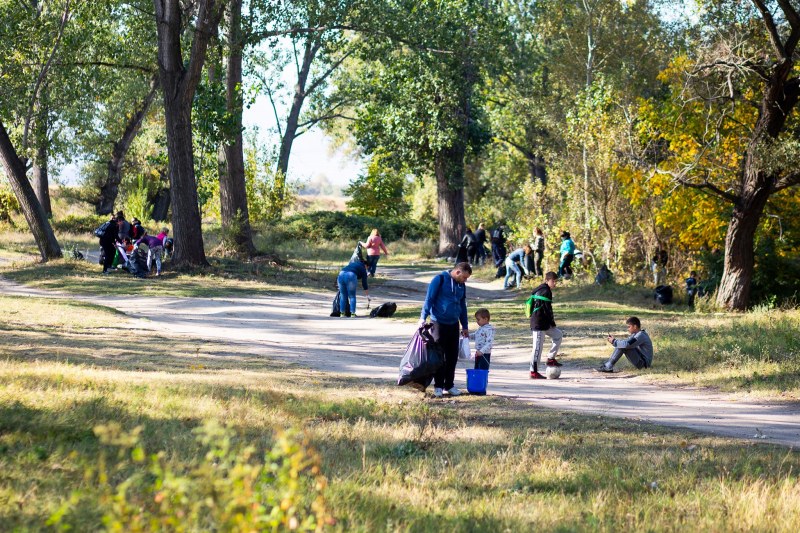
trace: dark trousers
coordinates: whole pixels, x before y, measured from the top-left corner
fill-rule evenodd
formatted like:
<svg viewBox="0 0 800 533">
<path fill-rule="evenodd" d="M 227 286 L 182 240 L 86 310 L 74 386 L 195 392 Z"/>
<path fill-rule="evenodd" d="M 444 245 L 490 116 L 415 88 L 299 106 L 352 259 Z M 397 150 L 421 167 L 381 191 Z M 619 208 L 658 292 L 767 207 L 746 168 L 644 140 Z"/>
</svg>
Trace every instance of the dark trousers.
<svg viewBox="0 0 800 533">
<path fill-rule="evenodd" d="M 543 255 L 543 251 L 538 251 L 538 250 L 534 252 L 534 274 L 539 277 L 542 277 L 544 274 L 542 267 Z"/>
<path fill-rule="evenodd" d="M 621 358 L 624 354 L 632 365 L 638 369 L 646 368 L 648 367 L 646 359 L 642 356 L 640 352 L 634 348 L 620 349 L 616 347 L 606 364 L 607 367 L 612 368 Z"/>
<path fill-rule="evenodd" d="M 491 354 L 487 353 L 480 356 L 476 355 L 474 369 L 489 370 Z"/>
<path fill-rule="evenodd" d="M 111 268 L 116 253 L 116 249 L 113 242 L 107 243 L 100 243 L 103 250 L 104 256 L 103 269 L 103 273 Z"/>
<path fill-rule="evenodd" d="M 449 390 L 454 386 L 454 376 L 458 358 L 460 334 L 460 326 L 458 323 L 451 325 L 432 322 L 433 326 L 431 332 L 434 339 L 442 349 L 444 355 L 445 361 L 444 365 L 438 370 L 434 377 L 434 387 Z"/>
<path fill-rule="evenodd" d="M 367 267 L 368 273 L 374 277 L 375 275 L 377 265 L 379 258 L 380 260 L 380 255 L 367 255 Z"/>
<path fill-rule="evenodd" d="M 574 254 L 566 254 L 559 267 L 558 276 L 563 277 L 567 276 L 571 277 L 573 273 L 571 266 L 571 264 L 574 258 Z"/>
</svg>

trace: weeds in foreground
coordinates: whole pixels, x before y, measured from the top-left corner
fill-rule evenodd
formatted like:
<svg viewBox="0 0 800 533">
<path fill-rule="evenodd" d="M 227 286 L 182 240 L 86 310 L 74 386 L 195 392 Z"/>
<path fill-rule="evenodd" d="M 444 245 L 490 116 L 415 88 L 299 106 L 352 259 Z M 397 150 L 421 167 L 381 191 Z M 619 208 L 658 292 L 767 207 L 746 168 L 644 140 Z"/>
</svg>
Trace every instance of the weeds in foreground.
<svg viewBox="0 0 800 533">
<path fill-rule="evenodd" d="M 0 523 L 5 530 L 42 530 L 48 518 L 81 531 L 113 528 L 115 519 L 126 526 L 143 513 L 156 520 L 184 519 L 209 503 L 199 499 L 216 489 L 213 516 L 219 530 L 241 502 L 258 502 L 266 510 L 275 493 L 267 486 L 257 497 L 259 475 L 273 468 L 264 455 L 275 449 L 276 435 L 290 427 L 300 428 L 295 444 L 318 451 L 320 472 L 328 483 L 319 489 L 334 523 L 326 521 L 327 529 L 346 531 L 530 531 L 721 531 L 736 530 L 797 531 L 800 526 L 800 453 L 782 448 L 750 444 L 624 420 L 546 410 L 496 397 L 464 397 L 451 401 L 435 401 L 379 381 L 334 376 L 236 352 L 226 345 L 204 341 L 202 348 L 184 340 L 148 336 L 147 347 L 118 350 L 120 330 L 137 337 L 129 322 L 100 308 L 79 308 L 86 323 L 49 319 L 23 307 L 12 321 L 0 316 Z M 312 466 L 302 472 L 296 494 L 304 494 L 302 506 L 322 523 L 322 515 L 311 507 L 318 494 L 309 488 L 318 480 Z M 74 311 L 48 308 L 49 315 L 70 317 Z M 105 487 L 99 473 L 107 471 Z M 277 460 L 279 470 L 288 464 Z"/>
</svg>

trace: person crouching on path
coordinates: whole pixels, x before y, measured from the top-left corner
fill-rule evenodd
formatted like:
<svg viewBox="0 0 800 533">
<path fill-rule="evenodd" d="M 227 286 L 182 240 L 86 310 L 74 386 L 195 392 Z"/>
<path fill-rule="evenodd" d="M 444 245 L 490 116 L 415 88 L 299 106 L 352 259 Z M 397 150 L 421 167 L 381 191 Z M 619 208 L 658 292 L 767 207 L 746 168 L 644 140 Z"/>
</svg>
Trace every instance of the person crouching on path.
<svg viewBox="0 0 800 533">
<path fill-rule="evenodd" d="M 532 292 L 529 304 L 532 310 L 530 316 L 530 328 L 532 332 L 532 354 L 530 366 L 530 379 L 547 379 L 537 371 L 543 349 L 545 336 L 549 336 L 552 342 L 548 356 L 546 366 L 563 366 L 555 359 L 563 338 L 563 332 L 556 327 L 552 307 L 552 290 L 556 285 L 559 276 L 553 271 L 545 273 L 545 281 Z"/>
<path fill-rule="evenodd" d="M 624 354 L 631 364 L 638 369 L 648 368 L 652 365 L 653 355 L 653 347 L 651 339 L 645 330 L 641 329 L 641 324 L 638 317 L 632 316 L 626 320 L 627 329 L 630 335 L 626 340 L 617 339 L 609 334 L 606 340 L 615 348 L 609 359 L 600 367 L 597 370 L 604 373 L 612 373 L 614 366 Z"/>
<path fill-rule="evenodd" d="M 341 309 L 348 309 L 347 302 L 349 302 L 349 306 L 350 312 L 343 315 L 344 317 L 356 316 L 356 300 L 357 280 L 361 279 L 363 288 L 368 299 L 369 298 L 368 281 L 367 282 L 368 275 L 365 263 L 358 261 L 350 263 L 341 270 L 338 276 L 337 281 L 340 297 L 339 304 Z"/>
<path fill-rule="evenodd" d="M 445 363 L 434 376 L 434 396 L 442 397 L 445 390 L 452 396 L 457 396 L 462 393 L 454 385 L 454 376 L 457 363 L 460 337 L 469 337 L 465 283 L 472 273 L 472 268 L 468 262 L 460 262 L 451 271 L 444 271 L 434 277 L 429 285 L 420 318 L 420 327 L 429 316 L 433 325 L 431 332 L 434 339 L 442 349 L 445 359 Z M 459 333 L 459 322 L 462 328 Z"/>
</svg>

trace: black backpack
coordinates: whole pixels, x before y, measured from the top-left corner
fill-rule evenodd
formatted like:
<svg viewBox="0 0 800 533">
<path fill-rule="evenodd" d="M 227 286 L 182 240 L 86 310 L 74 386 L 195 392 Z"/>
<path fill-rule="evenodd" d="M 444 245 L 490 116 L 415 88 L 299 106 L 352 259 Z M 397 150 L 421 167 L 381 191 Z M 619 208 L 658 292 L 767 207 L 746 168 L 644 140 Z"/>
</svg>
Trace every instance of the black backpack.
<svg viewBox="0 0 800 533">
<path fill-rule="evenodd" d="M 370 312 L 370 317 L 373 318 L 378 317 L 382 317 L 386 318 L 390 317 L 395 313 L 397 308 L 397 304 L 393 302 L 386 302 L 375 308 Z"/>
<path fill-rule="evenodd" d="M 108 229 L 112 223 L 112 221 L 107 221 L 100 226 L 96 229 L 93 232 L 96 237 L 102 238 L 106 233 Z"/>
<path fill-rule="evenodd" d="M 654 298 L 657 302 L 663 305 L 667 305 L 672 304 L 673 300 L 673 292 L 671 286 L 665 285 L 661 285 L 655 288 Z"/>
</svg>

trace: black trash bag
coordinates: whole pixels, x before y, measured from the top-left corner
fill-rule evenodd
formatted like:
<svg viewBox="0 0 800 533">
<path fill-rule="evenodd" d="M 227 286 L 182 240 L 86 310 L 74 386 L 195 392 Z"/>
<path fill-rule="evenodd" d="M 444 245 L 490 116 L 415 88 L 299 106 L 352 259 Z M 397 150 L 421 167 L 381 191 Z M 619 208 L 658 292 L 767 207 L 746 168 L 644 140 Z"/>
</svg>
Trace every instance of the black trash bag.
<svg viewBox="0 0 800 533">
<path fill-rule="evenodd" d="M 101 247 L 100 250 L 98 265 L 104 265 L 105 259 L 105 249 Z"/>
<path fill-rule="evenodd" d="M 530 276 L 535 276 L 535 270 L 534 261 L 532 255 L 526 254 L 523 257 L 523 261 L 521 265 L 523 269 L 523 274 Z"/>
<path fill-rule="evenodd" d="M 657 302 L 663 305 L 673 304 L 673 291 L 671 286 L 665 285 L 660 285 L 655 288 L 654 298 Z"/>
<path fill-rule="evenodd" d="M 395 313 L 397 308 L 397 304 L 393 302 L 386 302 L 375 308 L 371 310 L 370 314 L 370 318 L 381 317 L 387 318 L 390 317 Z"/>
<path fill-rule="evenodd" d="M 365 262 L 366 260 L 364 256 L 363 249 L 361 242 L 358 243 L 353 253 L 350 258 L 349 263 L 357 262 Z"/>
<path fill-rule="evenodd" d="M 330 316 L 333 317 L 340 317 L 342 313 L 340 307 L 340 291 L 337 291 L 332 303 L 332 310 Z M 350 316 L 349 301 L 345 301 L 345 315 Z"/>
<path fill-rule="evenodd" d="M 462 243 L 463 244 L 459 244 L 454 264 L 458 265 L 457 264 L 468 261 L 468 246 Z"/>
<path fill-rule="evenodd" d="M 426 324 L 419 328 L 415 333 L 408 345 L 400 365 L 399 374 L 397 385 L 401 386 L 410 384 L 416 388 L 425 388 L 432 381 L 434 374 L 444 365 L 444 354 L 441 348 L 434 340 L 431 333 L 432 324 Z"/>
<path fill-rule="evenodd" d="M 124 266 L 124 268 L 132 275 L 139 278 L 144 278 L 148 275 L 147 258 L 147 252 L 140 246 L 136 246 L 129 256 Z"/>
<path fill-rule="evenodd" d="M 505 264 L 501 264 L 497 269 L 496 275 L 495 278 L 500 278 L 505 276 L 507 272 L 507 270 Z"/>
</svg>

